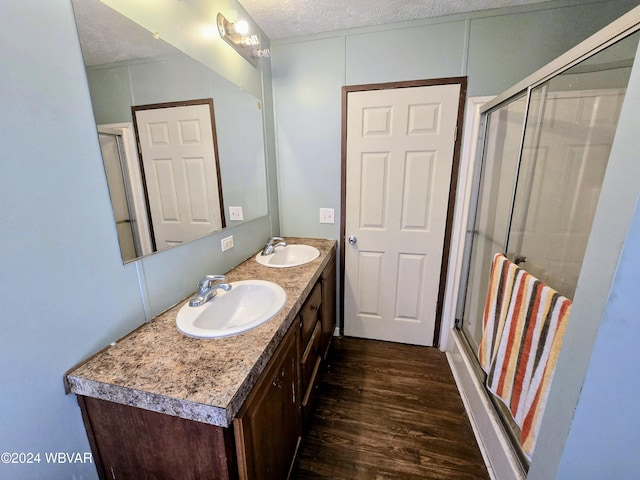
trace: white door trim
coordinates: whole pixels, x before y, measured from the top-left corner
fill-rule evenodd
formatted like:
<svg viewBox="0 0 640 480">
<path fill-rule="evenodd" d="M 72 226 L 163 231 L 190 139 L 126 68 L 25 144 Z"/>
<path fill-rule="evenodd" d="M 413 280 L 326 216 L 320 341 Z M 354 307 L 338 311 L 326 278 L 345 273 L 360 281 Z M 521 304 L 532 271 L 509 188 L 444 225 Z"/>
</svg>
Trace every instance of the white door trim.
<svg viewBox="0 0 640 480">
<path fill-rule="evenodd" d="M 102 124 L 98 125 L 97 129 L 99 133 L 108 133 L 115 132 L 122 137 L 124 149 L 124 159 L 127 166 L 128 179 L 130 179 L 130 189 L 132 196 L 133 207 L 136 217 L 135 227 L 137 230 L 142 251 L 141 256 L 147 255 L 153 253 L 153 248 L 150 233 L 146 203 L 142 177 L 140 171 L 140 166 L 138 160 L 138 152 L 136 146 L 134 127 L 132 122 L 123 122 L 125 123 Z"/>
</svg>

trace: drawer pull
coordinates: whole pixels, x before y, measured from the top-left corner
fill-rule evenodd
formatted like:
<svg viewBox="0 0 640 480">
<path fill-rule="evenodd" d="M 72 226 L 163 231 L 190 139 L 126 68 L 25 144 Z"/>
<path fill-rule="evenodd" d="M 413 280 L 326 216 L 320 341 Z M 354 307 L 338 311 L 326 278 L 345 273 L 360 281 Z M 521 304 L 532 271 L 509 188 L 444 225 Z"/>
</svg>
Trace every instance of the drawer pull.
<svg viewBox="0 0 640 480">
<path fill-rule="evenodd" d="M 277 377 L 273 380 L 272 385 L 277 388 L 282 389 L 282 386 L 283 380 L 286 374 L 286 371 L 283 369 L 278 377 Z"/>
</svg>

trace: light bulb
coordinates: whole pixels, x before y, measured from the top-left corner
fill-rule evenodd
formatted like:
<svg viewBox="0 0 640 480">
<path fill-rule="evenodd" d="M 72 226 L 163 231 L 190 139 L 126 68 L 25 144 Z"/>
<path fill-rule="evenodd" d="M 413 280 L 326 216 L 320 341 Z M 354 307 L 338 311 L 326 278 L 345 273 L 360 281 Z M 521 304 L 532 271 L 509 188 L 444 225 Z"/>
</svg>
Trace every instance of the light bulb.
<svg viewBox="0 0 640 480">
<path fill-rule="evenodd" d="M 243 20 L 240 20 L 234 24 L 234 28 L 235 32 L 241 35 L 245 35 L 247 34 L 249 30 L 249 26 L 247 21 Z"/>
</svg>

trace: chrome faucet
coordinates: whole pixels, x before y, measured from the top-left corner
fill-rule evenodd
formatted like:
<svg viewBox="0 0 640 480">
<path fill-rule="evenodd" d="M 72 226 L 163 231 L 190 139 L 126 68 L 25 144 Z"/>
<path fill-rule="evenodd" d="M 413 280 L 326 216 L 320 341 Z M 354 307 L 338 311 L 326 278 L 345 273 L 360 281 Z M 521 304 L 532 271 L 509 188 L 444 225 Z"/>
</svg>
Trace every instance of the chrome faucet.
<svg viewBox="0 0 640 480">
<path fill-rule="evenodd" d="M 283 238 L 279 237 L 272 237 L 266 244 L 262 251 L 261 255 L 264 256 L 270 255 L 274 253 L 276 247 L 286 247 L 287 245 Z"/>
<path fill-rule="evenodd" d="M 227 291 L 231 290 L 232 286 L 227 281 L 227 277 L 224 275 L 206 275 L 197 283 L 198 293 L 189 300 L 189 307 L 197 307 L 202 305 L 207 302 L 212 298 L 217 295 L 219 289 Z M 214 283 L 216 282 L 223 282 L 221 283 Z"/>
</svg>

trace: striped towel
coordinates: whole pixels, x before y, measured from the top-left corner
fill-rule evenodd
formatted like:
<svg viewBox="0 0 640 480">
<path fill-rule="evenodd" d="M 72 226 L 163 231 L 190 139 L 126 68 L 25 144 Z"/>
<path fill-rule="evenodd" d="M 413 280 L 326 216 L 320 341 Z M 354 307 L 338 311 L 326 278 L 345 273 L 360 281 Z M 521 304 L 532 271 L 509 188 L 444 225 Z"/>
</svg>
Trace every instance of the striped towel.
<svg viewBox="0 0 640 480">
<path fill-rule="evenodd" d="M 508 260 L 501 254 L 496 254 L 493 260 L 489 290 L 483 318 L 483 335 L 479 349 L 479 359 L 482 367 L 487 374 L 487 388 L 505 403 L 521 431 L 520 440 L 526 455 L 532 455 L 539 429 L 571 307 L 571 301 L 544 284 Z"/>
</svg>

